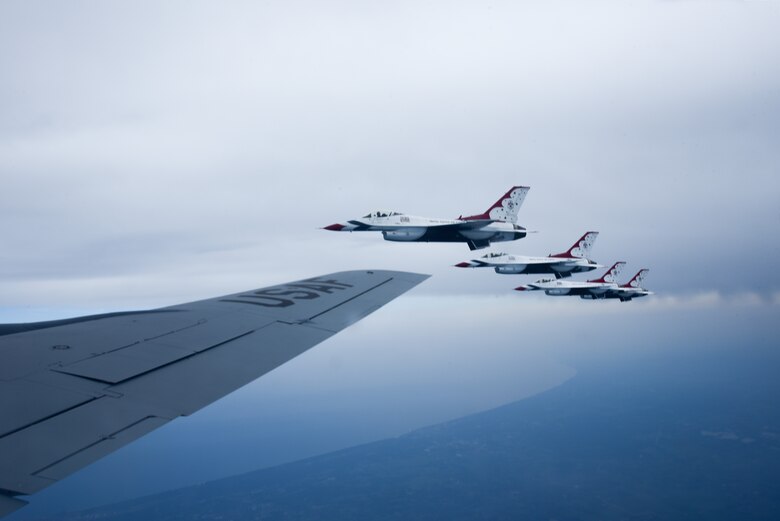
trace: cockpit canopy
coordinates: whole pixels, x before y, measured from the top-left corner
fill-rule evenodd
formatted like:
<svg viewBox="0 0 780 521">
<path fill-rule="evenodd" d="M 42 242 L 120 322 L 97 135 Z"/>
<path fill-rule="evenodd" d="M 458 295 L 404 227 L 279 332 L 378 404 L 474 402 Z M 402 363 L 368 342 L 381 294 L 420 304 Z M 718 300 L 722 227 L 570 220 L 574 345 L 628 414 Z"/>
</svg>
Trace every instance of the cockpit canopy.
<svg viewBox="0 0 780 521">
<path fill-rule="evenodd" d="M 392 211 L 376 211 L 371 213 L 364 216 L 362 217 L 365 218 L 377 218 L 394 216 L 401 215 L 401 213 Z"/>
</svg>

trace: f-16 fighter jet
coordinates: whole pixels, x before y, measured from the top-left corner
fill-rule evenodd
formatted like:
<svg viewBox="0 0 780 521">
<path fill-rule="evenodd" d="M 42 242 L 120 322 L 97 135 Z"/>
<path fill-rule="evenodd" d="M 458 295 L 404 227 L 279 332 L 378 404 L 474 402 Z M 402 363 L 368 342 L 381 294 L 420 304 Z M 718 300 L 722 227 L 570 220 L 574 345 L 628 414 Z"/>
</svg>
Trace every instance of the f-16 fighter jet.
<svg viewBox="0 0 780 521">
<path fill-rule="evenodd" d="M 327 226 L 323 229 L 334 231 L 380 231 L 385 240 L 404 242 L 466 242 L 471 250 L 486 248 L 493 242 L 511 241 L 523 238 L 527 235 L 526 229 L 516 224 L 518 211 L 530 187 L 514 186 L 484 213 L 465 217 L 461 216 L 456 219 L 440 219 L 414 216 L 390 211 L 376 211 L 361 218 Z"/>
<path fill-rule="evenodd" d="M 643 288 L 642 287 L 642 282 L 644 278 L 649 271 L 649 269 L 641 269 L 629 282 L 614 289 L 608 290 L 604 296 L 604 298 L 618 298 L 622 302 L 629 301 L 633 299 L 653 294 L 654 293 Z M 581 298 L 593 298 L 583 295 L 581 295 Z"/>
<path fill-rule="evenodd" d="M 554 296 L 571 296 L 575 295 L 594 299 L 601 298 L 605 298 L 606 293 L 617 288 L 616 280 L 626 263 L 621 261 L 614 264 L 602 277 L 585 282 L 575 281 L 564 281 L 552 279 L 543 279 L 537 282 L 517 287 L 516 290 L 523 291 L 543 290 L 547 295 Z"/>
<path fill-rule="evenodd" d="M 566 252 L 554 254 L 544 257 L 532 257 L 516 255 L 512 255 L 505 253 L 489 253 L 477 259 L 456 264 L 455 267 L 470 268 L 479 268 L 483 267 L 494 268 L 495 272 L 501 274 L 554 274 L 556 278 L 568 277 L 575 273 L 587 272 L 603 266 L 586 258 L 589 254 L 593 244 L 599 232 L 591 231 L 586 233 L 570 248 Z"/>
</svg>

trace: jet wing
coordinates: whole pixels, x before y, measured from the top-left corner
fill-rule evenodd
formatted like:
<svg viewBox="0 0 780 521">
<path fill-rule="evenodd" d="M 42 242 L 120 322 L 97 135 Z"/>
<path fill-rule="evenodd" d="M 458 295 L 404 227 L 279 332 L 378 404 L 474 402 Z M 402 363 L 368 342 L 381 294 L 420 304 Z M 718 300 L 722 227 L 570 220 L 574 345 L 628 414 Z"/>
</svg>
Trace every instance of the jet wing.
<svg viewBox="0 0 780 521">
<path fill-rule="evenodd" d="M 450 228 L 454 230 L 473 230 L 483 228 L 497 221 L 490 219 L 479 219 L 477 220 L 465 220 L 454 223 L 449 223 L 438 225 L 432 226 L 438 229 Z"/>
<path fill-rule="evenodd" d="M 534 257 L 508 256 L 506 260 L 502 259 L 503 262 L 488 260 L 482 260 L 485 258 L 472 259 L 469 263 L 487 267 L 498 267 L 525 266 L 548 266 L 554 270 L 557 268 L 565 268 L 569 266 L 576 265 L 577 261 L 573 259 L 561 259 L 545 257 Z M 466 267 L 470 264 L 466 263 L 464 267 Z"/>
<path fill-rule="evenodd" d="M 368 225 L 355 221 L 349 221 L 349 223 L 358 227 L 354 231 L 364 230 L 379 231 L 395 231 L 401 229 L 408 229 L 413 228 L 422 229 L 426 229 L 431 233 L 455 233 L 459 231 L 477 230 L 497 221 L 486 219 L 482 220 L 462 221 L 451 223 L 443 223 L 429 222 L 411 225 L 401 225 L 389 224 L 385 225 L 375 224 Z"/>
<path fill-rule="evenodd" d="M 525 258 L 517 257 L 515 262 L 519 264 L 528 265 L 540 266 L 540 265 L 563 266 L 574 264 L 576 264 L 577 260 L 573 259 L 545 258 L 543 257 L 538 258 L 534 257 L 529 257 Z"/>
<path fill-rule="evenodd" d="M 430 238 L 439 237 L 463 237 L 468 246 L 471 251 L 488 247 L 490 243 L 489 239 L 469 239 L 460 234 L 460 232 L 478 230 L 496 221 L 486 219 L 462 221 L 454 223 L 428 225 L 428 230 L 425 235 Z"/>
<path fill-rule="evenodd" d="M 376 310 L 426 279 L 426 275 L 389 271 L 350 271 L 159 309 L 92 316 L 42 323 L 0 325 L 0 517 L 26 504 L 15 496 L 35 493 L 177 417 L 189 415 L 291 359 Z"/>
</svg>

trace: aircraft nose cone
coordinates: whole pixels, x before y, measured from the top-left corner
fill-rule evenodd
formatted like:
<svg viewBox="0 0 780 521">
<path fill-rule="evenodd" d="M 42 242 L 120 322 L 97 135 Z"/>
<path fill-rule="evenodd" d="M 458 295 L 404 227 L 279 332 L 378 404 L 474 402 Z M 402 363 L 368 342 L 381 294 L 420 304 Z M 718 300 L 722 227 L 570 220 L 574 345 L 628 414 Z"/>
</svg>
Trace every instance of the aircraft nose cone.
<svg viewBox="0 0 780 521">
<path fill-rule="evenodd" d="M 332 224 L 325 227 L 322 229 L 333 231 L 340 231 L 344 229 L 345 227 L 344 225 L 336 223 L 337 224 Z"/>
<path fill-rule="evenodd" d="M 516 288 L 513 288 L 517 291 L 524 291 L 528 289 L 524 286 L 520 286 Z"/>
<path fill-rule="evenodd" d="M 466 268 L 471 267 L 471 264 L 467 262 L 461 262 L 453 266 L 456 266 L 454 267 Z"/>
</svg>

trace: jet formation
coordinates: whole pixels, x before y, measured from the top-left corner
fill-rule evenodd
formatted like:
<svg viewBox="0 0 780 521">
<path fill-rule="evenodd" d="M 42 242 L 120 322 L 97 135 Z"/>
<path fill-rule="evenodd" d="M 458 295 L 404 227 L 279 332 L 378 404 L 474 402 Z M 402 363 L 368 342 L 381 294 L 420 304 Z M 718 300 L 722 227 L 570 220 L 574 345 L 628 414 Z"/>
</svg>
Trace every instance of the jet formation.
<svg viewBox="0 0 780 521">
<path fill-rule="evenodd" d="M 589 258 L 591 250 L 600 232 L 588 231 L 566 251 L 545 256 L 528 256 L 499 252 L 490 252 L 478 258 L 454 264 L 460 268 L 492 268 L 497 274 L 549 274 L 555 278 L 546 278 L 517 287 L 516 291 L 542 291 L 549 296 L 578 296 L 583 299 L 618 299 L 622 302 L 653 294 L 641 286 L 649 269 L 643 268 L 625 284 L 619 285 L 617 279 L 626 263 L 622 261 L 614 263 L 601 277 L 584 281 L 562 280 L 570 278 L 574 274 L 590 272 L 604 266 Z M 360 218 L 325 226 L 324 229 L 332 231 L 370 231 L 381 232 L 384 240 L 400 242 L 465 242 L 471 251 L 489 247 L 492 243 L 512 241 L 525 238 L 528 232 L 524 227 L 517 224 L 518 212 L 530 188 L 526 186 L 514 186 L 483 213 L 455 219 L 419 217 L 392 211 L 375 211 Z"/>
<path fill-rule="evenodd" d="M 153 310 L 120 312 L 36 323 L 0 324 L 0 394 L 11 398 L 0 401 L 0 518 L 27 504 L 23 498 L 45 488 L 179 416 L 187 416 L 288 361 L 383 306 L 426 279 L 426 275 L 393 271 L 370 270 L 342 272 Z M 389 241 L 464 242 L 473 250 L 526 237 L 526 229 L 515 222 L 529 187 L 514 186 L 484 213 L 450 220 L 416 217 L 395 212 L 375 212 L 359 219 L 325 227 L 335 231 L 378 231 Z M 515 288 L 524 291 L 542 290 L 548 295 L 575 295 L 591 299 L 617 298 L 625 302 L 651 293 L 640 286 L 647 270 L 643 269 L 624 286 L 615 282 L 624 263 L 615 263 L 603 277 L 582 283 L 562 279 L 602 267 L 588 258 L 598 232 L 587 232 L 566 252 L 537 258 L 495 252 L 456 266 L 493 268 L 499 274 L 551 274 L 556 277 Z"/>
</svg>

